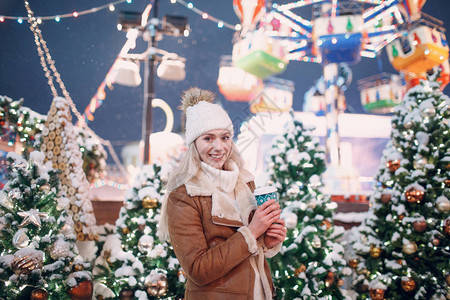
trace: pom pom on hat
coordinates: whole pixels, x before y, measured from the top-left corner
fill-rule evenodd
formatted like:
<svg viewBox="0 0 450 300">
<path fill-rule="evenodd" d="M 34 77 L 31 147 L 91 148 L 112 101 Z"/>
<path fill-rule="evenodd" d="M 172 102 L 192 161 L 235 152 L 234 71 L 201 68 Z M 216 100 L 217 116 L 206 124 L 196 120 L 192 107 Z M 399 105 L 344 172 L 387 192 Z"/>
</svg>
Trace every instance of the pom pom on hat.
<svg viewBox="0 0 450 300">
<path fill-rule="evenodd" d="M 189 145 L 199 136 L 211 130 L 222 129 L 228 130 L 232 137 L 234 134 L 233 125 L 228 115 L 222 107 L 217 104 L 214 104 L 215 95 L 212 91 L 203 90 L 197 87 L 193 87 L 183 93 L 180 108 L 186 113 L 186 124 L 185 128 L 186 144 Z"/>
</svg>

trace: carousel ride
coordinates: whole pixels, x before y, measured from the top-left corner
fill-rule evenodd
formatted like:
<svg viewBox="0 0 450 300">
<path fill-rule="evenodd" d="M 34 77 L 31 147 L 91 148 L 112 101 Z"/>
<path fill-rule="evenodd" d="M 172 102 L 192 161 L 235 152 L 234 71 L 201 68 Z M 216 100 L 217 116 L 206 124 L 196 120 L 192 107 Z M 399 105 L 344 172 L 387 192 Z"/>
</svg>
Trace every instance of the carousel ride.
<svg viewBox="0 0 450 300">
<path fill-rule="evenodd" d="M 327 128 L 326 144 L 329 169 L 339 168 L 340 164 L 338 118 L 340 112 L 346 108 L 344 92 L 351 79 L 351 70 L 343 77 L 342 69 L 358 63 L 363 57 L 376 58 L 385 47 L 391 64 L 400 74 L 382 73 L 357 81 L 361 92 L 361 104 L 367 112 L 381 114 L 392 112 L 394 106 L 400 103 L 407 89 L 416 85 L 430 72 L 436 73 L 443 89 L 449 81 L 448 45 L 442 22 L 420 11 L 427 0 L 304 0 L 283 4 L 274 3 L 269 5 L 263 0 L 233 0 L 234 9 L 241 20 L 242 30 L 234 36 L 232 54 L 220 68 L 218 82 L 219 89 L 226 99 L 232 101 L 248 101 L 252 113 L 282 112 L 288 111 L 292 104 L 292 93 L 294 89 L 292 82 L 282 82 L 273 76 L 283 72 L 290 61 L 298 61 L 318 63 L 323 67 L 323 77 L 318 81 L 321 88 L 315 88 L 309 95 L 310 105 L 324 114 Z M 307 14 L 312 16 L 310 21 L 300 15 L 308 7 L 312 8 Z M 272 84 L 277 80 L 279 84 Z"/>
</svg>

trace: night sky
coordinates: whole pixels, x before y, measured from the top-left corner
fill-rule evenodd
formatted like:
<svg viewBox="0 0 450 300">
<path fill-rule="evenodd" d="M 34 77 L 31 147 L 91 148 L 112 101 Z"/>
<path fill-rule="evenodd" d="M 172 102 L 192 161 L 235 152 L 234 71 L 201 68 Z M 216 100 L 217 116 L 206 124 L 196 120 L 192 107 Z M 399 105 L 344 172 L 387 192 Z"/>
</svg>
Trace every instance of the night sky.
<svg viewBox="0 0 450 300">
<path fill-rule="evenodd" d="M 108 71 L 126 40 L 125 33 L 117 30 L 118 11 L 142 12 L 149 1 L 134 0 L 131 4 L 124 3 L 116 6 L 116 10 L 111 12 L 107 9 L 99 12 L 78 17 L 63 19 L 58 23 L 53 20 L 45 21 L 39 26 L 60 74 L 79 111 L 83 112 Z M 155 79 L 156 96 L 168 102 L 175 112 L 175 130 L 180 132 L 181 114 L 176 108 L 179 104 L 181 91 L 193 86 L 198 86 L 216 92 L 220 101 L 233 118 L 243 120 L 248 119 L 247 103 L 229 102 L 220 94 L 216 83 L 221 55 L 231 55 L 233 31 L 227 28 L 218 28 L 216 23 L 206 20 L 180 4 L 171 4 L 169 0 L 159 0 L 159 17 L 169 14 L 188 17 L 191 30 L 189 37 L 174 37 L 166 36 L 159 42 L 158 47 L 186 58 L 186 81 L 176 82 Z M 15 100 L 24 98 L 24 105 L 41 114 L 46 114 L 51 104 L 52 95 L 39 60 L 33 35 L 26 20 L 21 25 L 16 21 L 6 19 L 0 26 L 0 95 L 6 95 Z M 122 86 L 115 84 L 113 90 L 106 89 L 106 98 L 103 104 L 95 113 L 95 119 L 89 126 L 100 136 L 111 141 L 119 152 L 122 145 L 140 139 L 143 105 L 143 85 L 133 88 Z M 378 73 L 381 65 L 384 72 L 396 73 L 389 63 L 384 50 L 378 59 L 363 58 L 362 62 L 351 67 L 353 72 L 353 81 L 346 92 L 348 112 L 363 113 L 360 102 L 357 80 Z M 285 72 L 276 77 L 295 81 L 294 110 L 301 110 L 304 94 L 322 74 L 322 68 L 319 64 L 300 62 L 290 62 Z M 49 16 L 80 11 L 103 5 L 111 1 L 93 0 L 35 1 L 31 0 L 30 5 L 36 16 Z M 235 25 L 239 20 L 234 11 L 231 0 L 192 0 L 193 5 L 217 18 Z M 450 0 L 428 0 L 423 10 L 434 17 L 445 22 L 444 27 L 448 29 L 450 25 Z M 0 0 L 0 16 L 26 16 L 26 10 L 22 0 Z M 153 131 L 161 131 L 165 124 L 165 117 L 160 109 L 154 109 Z M 147 44 L 138 37 L 138 46 L 132 53 L 139 53 L 145 50 Z M 295 12 L 306 15 L 312 10 L 307 7 Z M 143 77 L 143 64 L 141 64 L 141 76 Z M 277 3 L 286 3 L 290 1 L 277 1 Z M 236 132 L 240 124 L 235 124 Z M 448 94 L 448 87 L 444 92 Z"/>
</svg>

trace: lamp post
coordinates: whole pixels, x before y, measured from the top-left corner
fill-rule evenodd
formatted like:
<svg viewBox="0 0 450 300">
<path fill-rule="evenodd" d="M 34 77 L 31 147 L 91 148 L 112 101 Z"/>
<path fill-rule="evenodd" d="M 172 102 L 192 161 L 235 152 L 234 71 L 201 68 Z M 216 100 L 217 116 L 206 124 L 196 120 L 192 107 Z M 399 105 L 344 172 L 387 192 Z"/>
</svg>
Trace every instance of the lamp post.
<svg viewBox="0 0 450 300">
<path fill-rule="evenodd" d="M 144 101 L 142 123 L 142 135 L 140 140 L 144 142 L 143 157 L 143 164 L 145 165 L 150 163 L 151 152 L 150 137 L 152 131 L 152 122 L 153 118 L 152 101 L 155 97 L 155 71 L 157 63 L 156 58 L 154 53 L 151 53 L 145 58 L 144 91 L 143 99 Z M 157 30 L 156 25 L 151 23 L 144 36 L 144 39 L 147 39 L 148 45 L 147 51 L 157 46 L 156 36 Z M 158 8 L 158 0 L 155 0 L 153 9 L 153 18 L 157 20 Z"/>
<path fill-rule="evenodd" d="M 129 47 L 121 54 L 121 58 L 136 59 L 144 62 L 144 79 L 143 110 L 142 125 L 141 142 L 143 142 L 143 147 L 142 164 L 149 164 L 151 159 L 151 150 L 150 139 L 152 132 L 152 122 L 153 118 L 152 101 L 155 97 L 155 77 L 157 64 L 161 60 L 156 54 L 169 53 L 156 48 L 158 39 L 160 39 L 163 34 L 177 36 L 181 34 L 188 37 L 189 29 L 188 21 L 186 17 L 178 16 L 164 16 L 162 21 L 158 19 L 158 0 L 152 0 L 147 6 L 142 14 L 134 12 L 121 12 L 119 24 L 121 30 L 127 31 L 131 29 L 136 30 L 142 34 L 143 38 L 147 43 L 147 50 L 141 54 L 128 54 Z M 182 80 L 179 78 L 172 78 L 166 80 Z M 183 75 L 184 73 L 184 63 L 183 65 Z M 150 13 L 153 15 L 149 18 Z"/>
</svg>

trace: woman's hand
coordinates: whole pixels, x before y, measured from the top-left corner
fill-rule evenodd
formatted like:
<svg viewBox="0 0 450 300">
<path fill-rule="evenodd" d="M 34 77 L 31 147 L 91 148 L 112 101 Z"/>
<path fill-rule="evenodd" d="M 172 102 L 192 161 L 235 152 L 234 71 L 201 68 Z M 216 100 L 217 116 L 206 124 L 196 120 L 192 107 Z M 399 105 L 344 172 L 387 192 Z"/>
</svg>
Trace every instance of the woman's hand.
<svg viewBox="0 0 450 300">
<path fill-rule="evenodd" d="M 252 233 L 255 239 L 259 238 L 272 224 L 279 219 L 281 212 L 280 206 L 275 199 L 272 199 L 267 201 L 258 207 L 248 227 Z"/>
<path fill-rule="evenodd" d="M 285 222 L 283 219 L 279 219 L 269 227 L 264 236 L 264 243 L 266 247 L 270 249 L 271 248 L 275 247 L 277 244 L 282 243 L 285 239 L 287 230 L 285 226 Z"/>
</svg>

